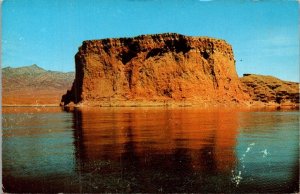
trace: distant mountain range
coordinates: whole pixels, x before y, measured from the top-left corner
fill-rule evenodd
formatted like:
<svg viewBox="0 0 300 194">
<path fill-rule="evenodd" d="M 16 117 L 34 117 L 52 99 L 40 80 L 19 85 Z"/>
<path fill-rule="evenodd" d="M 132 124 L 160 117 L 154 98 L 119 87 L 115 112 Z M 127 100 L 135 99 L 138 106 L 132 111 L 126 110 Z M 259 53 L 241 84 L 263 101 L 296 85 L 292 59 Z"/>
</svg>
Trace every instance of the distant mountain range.
<svg viewBox="0 0 300 194">
<path fill-rule="evenodd" d="M 64 72 L 50 71 L 46 70 L 34 64 L 34 65 L 15 68 L 10 67 L 6 67 L 2 69 L 2 105 L 16 105 L 49 104 L 59 104 L 61 96 L 65 93 L 66 89 L 70 89 L 75 76 L 74 72 L 62 73 Z"/>
<path fill-rule="evenodd" d="M 64 90 L 70 87 L 74 79 L 74 72 L 70 72 L 66 73 L 54 71 L 48 71 L 36 65 L 30 65 L 32 66 L 27 66 L 16 68 L 8 67 L 2 68 L 2 80 L 3 90 L 7 91 L 11 91 L 16 90 L 27 88 L 36 89 L 45 89 L 50 90 L 54 89 L 58 90 L 62 89 Z"/>
</svg>

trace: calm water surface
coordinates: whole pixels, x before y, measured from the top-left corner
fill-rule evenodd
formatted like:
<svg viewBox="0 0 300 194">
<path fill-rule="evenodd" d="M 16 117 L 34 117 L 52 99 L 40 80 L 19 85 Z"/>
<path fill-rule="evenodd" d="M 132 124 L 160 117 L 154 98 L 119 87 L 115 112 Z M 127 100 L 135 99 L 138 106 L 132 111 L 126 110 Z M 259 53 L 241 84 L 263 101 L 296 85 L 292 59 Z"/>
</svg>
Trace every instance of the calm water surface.
<svg viewBox="0 0 300 194">
<path fill-rule="evenodd" d="M 3 170 L 3 184 L 5 192 L 161 192 L 292 192 L 299 191 L 299 115 L 299 111 L 257 111 L 253 112 L 233 110 L 199 110 L 191 108 L 170 109 L 164 108 L 111 108 L 63 111 L 59 108 L 12 108 L 3 108 L 2 122 L 3 142 L 2 160 Z"/>
</svg>

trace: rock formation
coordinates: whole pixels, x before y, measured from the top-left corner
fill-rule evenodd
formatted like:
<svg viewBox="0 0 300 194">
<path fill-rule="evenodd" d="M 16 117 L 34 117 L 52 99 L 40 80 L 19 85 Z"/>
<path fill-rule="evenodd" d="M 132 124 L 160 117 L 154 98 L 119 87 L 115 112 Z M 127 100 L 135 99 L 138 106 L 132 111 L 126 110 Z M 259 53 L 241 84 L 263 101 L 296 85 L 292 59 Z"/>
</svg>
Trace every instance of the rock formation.
<svg viewBox="0 0 300 194">
<path fill-rule="evenodd" d="M 299 83 L 284 81 L 277 78 L 271 76 L 267 76 L 251 74 L 244 74 L 244 76 L 240 79 L 244 87 L 244 91 L 250 94 L 252 100 L 256 102 L 271 103 L 283 105 L 299 105 Z"/>
<path fill-rule="evenodd" d="M 222 40 L 205 37 L 192 37 L 171 33 L 166 34 L 148 35 L 144 35 L 132 38 L 107 39 L 87 41 L 84 41 L 75 57 L 76 69 L 76 74 L 72 89 L 62 98 L 62 105 L 66 105 L 72 102 L 78 104 L 93 106 L 124 106 L 163 105 L 177 103 L 181 104 L 232 103 L 244 102 L 249 99 L 249 95 L 243 92 L 238 76 L 235 69 L 235 63 L 232 48 L 229 44 Z"/>
</svg>

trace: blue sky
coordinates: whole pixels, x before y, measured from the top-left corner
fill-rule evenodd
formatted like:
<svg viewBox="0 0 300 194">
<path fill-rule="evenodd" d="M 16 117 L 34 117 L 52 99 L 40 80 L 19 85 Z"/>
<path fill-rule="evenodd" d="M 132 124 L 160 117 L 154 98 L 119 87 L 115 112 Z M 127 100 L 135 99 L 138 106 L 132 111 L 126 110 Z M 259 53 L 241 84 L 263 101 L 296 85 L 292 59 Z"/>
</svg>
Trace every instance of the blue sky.
<svg viewBox="0 0 300 194">
<path fill-rule="evenodd" d="M 15 67 L 36 64 L 48 70 L 69 71 L 75 71 L 74 56 L 83 40 L 119 37 L 128 37 L 145 34 L 172 32 L 195 36 L 208 36 L 223 39 L 233 46 L 236 62 L 237 71 L 240 76 L 244 73 L 252 73 L 276 76 L 284 80 L 299 81 L 299 56 L 298 1 L 274 1 L 270 0 L 260 1 L 234 0 L 230 1 L 220 0 L 91 0 L 87 1 L 81 0 L 5 0 L 2 4 L 2 67 L 10 66 Z"/>
</svg>

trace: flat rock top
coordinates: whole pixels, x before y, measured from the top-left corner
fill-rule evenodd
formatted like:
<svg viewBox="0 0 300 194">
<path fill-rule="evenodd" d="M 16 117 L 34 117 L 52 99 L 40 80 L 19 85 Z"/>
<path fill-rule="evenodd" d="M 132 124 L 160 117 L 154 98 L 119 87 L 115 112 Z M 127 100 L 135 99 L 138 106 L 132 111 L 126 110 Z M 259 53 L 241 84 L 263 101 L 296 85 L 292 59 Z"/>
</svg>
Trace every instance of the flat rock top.
<svg viewBox="0 0 300 194">
<path fill-rule="evenodd" d="M 101 54 L 104 51 L 113 55 L 120 52 L 124 51 L 135 52 L 135 53 L 146 52 L 153 49 L 161 49 L 165 52 L 173 52 L 180 53 L 178 52 L 186 53 L 190 51 L 195 52 L 207 52 L 211 53 L 218 52 L 223 54 L 233 60 L 233 53 L 231 45 L 224 40 L 209 37 L 187 36 L 175 33 L 162 33 L 164 34 L 142 35 L 138 36 L 129 38 L 111 38 L 96 40 L 89 40 L 83 41 L 82 45 L 79 49 L 78 54 L 93 53 Z"/>
<path fill-rule="evenodd" d="M 201 41 L 209 41 L 214 42 L 212 41 L 221 42 L 226 42 L 225 40 L 214 38 L 209 37 L 205 36 L 188 36 L 176 33 L 163 33 L 161 34 L 157 34 L 141 35 L 133 37 L 129 37 L 111 38 L 99 39 L 93 40 L 89 40 L 83 41 L 83 45 L 84 44 L 92 42 L 101 42 L 108 43 L 117 40 L 124 42 L 132 40 L 137 40 L 135 41 L 154 39 L 152 40 L 160 41 L 168 39 L 183 39 Z"/>
</svg>

